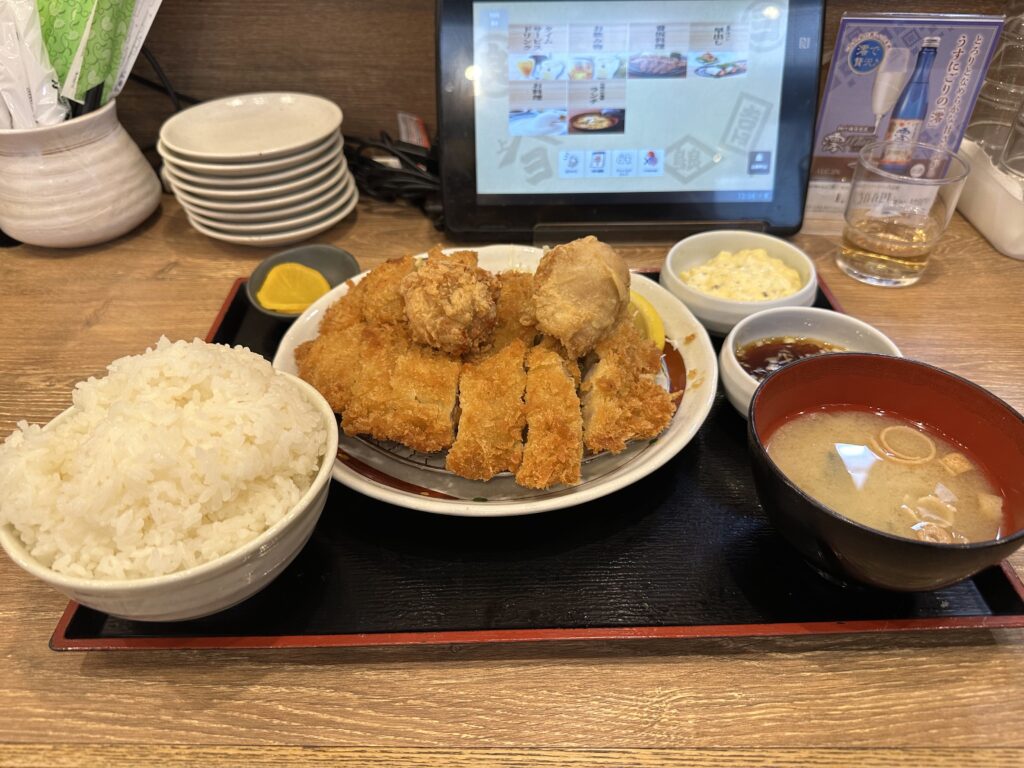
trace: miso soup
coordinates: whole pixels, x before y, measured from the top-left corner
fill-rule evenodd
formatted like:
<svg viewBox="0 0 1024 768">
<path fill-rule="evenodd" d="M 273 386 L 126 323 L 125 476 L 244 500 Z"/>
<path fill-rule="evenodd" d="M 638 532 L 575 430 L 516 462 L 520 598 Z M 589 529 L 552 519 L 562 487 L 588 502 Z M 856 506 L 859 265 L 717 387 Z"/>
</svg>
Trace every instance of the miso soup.
<svg viewBox="0 0 1024 768">
<path fill-rule="evenodd" d="M 890 413 L 842 408 L 827 408 L 803 413 L 782 424 L 765 443 L 769 455 L 787 477 L 804 492 L 845 517 L 884 532 L 908 538 L 953 544 L 998 539 L 1003 522 L 1004 498 L 988 479 L 983 469 L 958 446 L 933 431 Z"/>
</svg>

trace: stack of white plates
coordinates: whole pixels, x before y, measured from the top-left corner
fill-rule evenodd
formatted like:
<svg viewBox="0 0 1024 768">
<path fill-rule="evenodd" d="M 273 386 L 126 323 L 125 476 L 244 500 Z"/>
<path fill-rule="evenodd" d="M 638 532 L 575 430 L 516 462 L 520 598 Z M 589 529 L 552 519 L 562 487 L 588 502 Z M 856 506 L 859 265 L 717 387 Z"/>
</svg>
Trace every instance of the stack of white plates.
<svg viewBox="0 0 1024 768">
<path fill-rule="evenodd" d="M 163 175 L 196 229 L 214 238 L 238 244 L 274 246 L 300 242 L 334 226 L 353 211 L 358 201 L 358 192 L 345 160 L 341 133 L 342 111 L 330 100 L 306 94 L 274 92 L 234 96 L 203 103 L 173 115 L 162 127 L 157 148 L 164 161 Z"/>
</svg>

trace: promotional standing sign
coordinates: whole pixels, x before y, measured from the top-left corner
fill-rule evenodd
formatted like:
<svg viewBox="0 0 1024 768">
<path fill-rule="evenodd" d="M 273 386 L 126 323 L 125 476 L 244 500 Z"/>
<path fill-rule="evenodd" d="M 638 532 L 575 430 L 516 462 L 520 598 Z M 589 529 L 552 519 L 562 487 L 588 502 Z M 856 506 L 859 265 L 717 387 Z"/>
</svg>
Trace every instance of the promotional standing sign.
<svg viewBox="0 0 1024 768">
<path fill-rule="evenodd" d="M 844 16 L 841 23 L 817 122 L 803 232 L 830 234 L 840 232 L 852 174 L 860 149 L 878 140 L 895 141 L 909 146 L 920 141 L 954 150 L 958 149 L 1002 27 L 1002 17 L 929 14 L 879 14 L 875 16 Z M 897 172 L 907 172 L 911 153 L 895 146 L 882 159 L 881 168 Z"/>
</svg>

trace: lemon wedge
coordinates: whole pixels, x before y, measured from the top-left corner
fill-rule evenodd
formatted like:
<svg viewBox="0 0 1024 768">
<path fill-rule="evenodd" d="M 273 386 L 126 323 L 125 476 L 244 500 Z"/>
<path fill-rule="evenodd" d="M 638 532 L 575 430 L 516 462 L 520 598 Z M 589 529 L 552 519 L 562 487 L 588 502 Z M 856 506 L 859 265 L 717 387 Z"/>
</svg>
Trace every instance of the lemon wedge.
<svg viewBox="0 0 1024 768">
<path fill-rule="evenodd" d="M 270 310 L 285 313 L 301 313 L 312 303 L 330 290 L 330 286 L 322 274 L 313 268 L 294 262 L 284 262 L 274 266 L 267 274 L 262 285 L 257 292 L 256 298 L 263 307 Z"/>
<path fill-rule="evenodd" d="M 627 310 L 632 321 L 644 337 L 648 339 L 657 346 L 659 350 L 663 350 L 665 343 L 665 331 L 663 322 L 652 304 L 645 298 L 634 291 L 630 291 L 630 304 Z"/>
</svg>

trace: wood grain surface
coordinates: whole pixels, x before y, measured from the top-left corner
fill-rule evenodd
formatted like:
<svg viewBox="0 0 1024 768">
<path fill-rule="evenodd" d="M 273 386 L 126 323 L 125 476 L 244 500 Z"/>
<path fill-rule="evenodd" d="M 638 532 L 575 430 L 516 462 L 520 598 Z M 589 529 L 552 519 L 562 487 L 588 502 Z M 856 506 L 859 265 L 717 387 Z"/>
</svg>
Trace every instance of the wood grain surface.
<svg viewBox="0 0 1024 768">
<path fill-rule="evenodd" d="M 1004 630 L 776 639 L 570 643 L 453 647 L 246 652 L 148 652 L 57 654 L 46 643 L 66 601 L 0 556 L 0 766 L 193 765 L 625 766 L 682 765 L 725 766 L 852 765 L 1010 766 L 1024 764 L 1024 734 L 1017 721 L 1024 698 L 1024 632 Z M 269 251 L 219 243 L 191 230 L 175 200 L 165 197 L 160 211 L 136 232 L 107 246 L 60 252 L 23 246 L 0 251 L 0 435 L 10 431 L 18 419 L 44 422 L 69 405 L 72 386 L 120 355 L 139 352 L 160 337 L 203 337 L 235 278 L 246 275 Z M 869 288 L 839 274 L 830 259 L 835 244 L 830 238 L 797 236 L 847 310 L 887 331 L 907 354 L 960 372 L 1024 409 L 1024 263 L 997 255 L 967 222 L 956 218 L 923 282 L 906 290 Z M 317 239 L 349 249 L 365 268 L 405 253 L 421 251 L 442 238 L 416 210 L 371 202 L 360 203 L 357 215 Z M 623 249 L 633 267 L 658 267 L 665 247 Z"/>
</svg>

